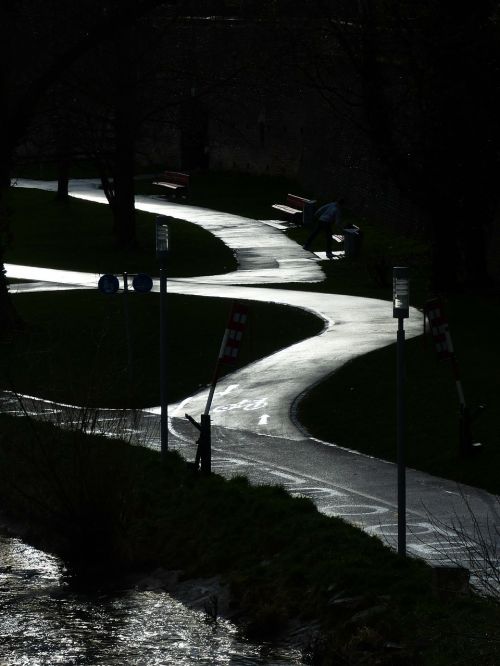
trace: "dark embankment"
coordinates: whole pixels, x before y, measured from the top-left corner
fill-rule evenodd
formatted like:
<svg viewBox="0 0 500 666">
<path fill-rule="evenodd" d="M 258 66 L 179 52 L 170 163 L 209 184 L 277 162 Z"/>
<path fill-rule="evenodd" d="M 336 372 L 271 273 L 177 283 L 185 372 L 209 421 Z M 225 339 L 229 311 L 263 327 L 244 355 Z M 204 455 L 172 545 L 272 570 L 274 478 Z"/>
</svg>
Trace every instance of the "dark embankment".
<svg viewBox="0 0 500 666">
<path fill-rule="evenodd" d="M 0 414 L 0 498 L 4 514 L 23 529 L 24 538 L 59 554 L 76 571 L 125 573 L 153 568 L 182 570 L 184 578 L 220 576 L 230 591 L 232 617 L 254 638 L 271 639 L 284 634 L 292 626 L 318 621 L 320 629 L 304 648 L 310 664 L 499 664 L 499 608 L 470 594 L 451 597 L 438 593 L 432 583 L 432 570 L 420 561 L 400 558 L 374 538 L 340 520 L 319 514 L 308 499 L 293 498 L 278 487 L 251 487 L 243 477 L 226 480 L 218 476 L 201 477 L 173 452 L 162 465 L 158 453 L 120 441 L 59 429 L 29 418 L 15 418 Z"/>
</svg>

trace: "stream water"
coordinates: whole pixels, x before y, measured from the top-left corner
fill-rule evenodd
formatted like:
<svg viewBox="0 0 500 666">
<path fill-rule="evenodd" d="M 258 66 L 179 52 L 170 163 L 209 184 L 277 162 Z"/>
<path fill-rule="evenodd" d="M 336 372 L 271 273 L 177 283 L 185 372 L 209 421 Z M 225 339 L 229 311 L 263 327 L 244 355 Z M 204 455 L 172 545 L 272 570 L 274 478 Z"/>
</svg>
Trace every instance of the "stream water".
<svg viewBox="0 0 500 666">
<path fill-rule="evenodd" d="M 89 666 L 127 665 L 153 666 L 194 664 L 243 666 L 250 665 L 299 665 L 303 663 L 298 652 L 291 649 L 274 649 L 267 645 L 248 642 L 240 637 L 235 626 L 227 620 L 209 621 L 207 613 L 189 608 L 162 590 L 83 591 L 73 585 L 59 559 L 30 546 L 20 540 L 0 533 L 0 666 L 82 665 Z"/>
</svg>

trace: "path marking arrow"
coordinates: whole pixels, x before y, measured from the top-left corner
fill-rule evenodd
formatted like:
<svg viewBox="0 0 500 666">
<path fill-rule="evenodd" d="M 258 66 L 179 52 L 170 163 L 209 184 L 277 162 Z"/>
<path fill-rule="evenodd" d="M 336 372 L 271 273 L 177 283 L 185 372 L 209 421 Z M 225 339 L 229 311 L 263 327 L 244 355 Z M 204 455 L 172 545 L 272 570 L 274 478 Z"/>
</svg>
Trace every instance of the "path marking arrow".
<svg viewBox="0 0 500 666">
<path fill-rule="evenodd" d="M 231 384 L 223 391 L 217 393 L 218 396 L 223 396 L 231 392 L 237 388 L 238 388 L 239 384 Z"/>
<path fill-rule="evenodd" d="M 262 415 L 259 421 L 258 425 L 267 425 L 268 420 L 270 417 L 269 415 L 265 414 L 263 415 Z"/>
</svg>

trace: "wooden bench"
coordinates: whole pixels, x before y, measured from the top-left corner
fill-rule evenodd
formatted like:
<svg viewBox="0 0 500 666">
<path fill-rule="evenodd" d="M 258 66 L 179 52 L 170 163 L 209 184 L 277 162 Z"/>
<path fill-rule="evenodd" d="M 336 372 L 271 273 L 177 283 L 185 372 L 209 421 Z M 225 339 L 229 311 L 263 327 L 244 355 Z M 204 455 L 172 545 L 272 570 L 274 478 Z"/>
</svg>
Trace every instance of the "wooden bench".
<svg viewBox="0 0 500 666">
<path fill-rule="evenodd" d="M 167 188 L 171 190 L 175 193 L 178 191 L 184 191 L 188 188 L 190 177 L 188 174 L 170 171 L 166 171 L 161 173 L 156 181 L 153 181 L 153 185 L 155 185 Z"/>
<path fill-rule="evenodd" d="M 344 243 L 344 247 L 345 257 L 355 257 L 359 253 L 362 237 L 360 228 L 356 225 L 352 224 L 345 228 L 344 229 L 344 234 L 332 234 L 332 239 L 338 243 Z"/>
<path fill-rule="evenodd" d="M 345 239 L 345 232 L 347 231 L 348 234 L 352 234 L 359 235 L 360 233 L 360 228 L 356 225 L 352 224 L 344 228 L 344 234 L 334 234 L 332 235 L 332 239 L 338 242 L 343 242 Z"/>
<path fill-rule="evenodd" d="M 273 204 L 271 207 L 282 212 L 289 216 L 293 219 L 300 216 L 304 225 L 310 224 L 313 220 L 315 201 L 291 194 L 287 194 L 286 203 L 284 204 Z"/>
</svg>

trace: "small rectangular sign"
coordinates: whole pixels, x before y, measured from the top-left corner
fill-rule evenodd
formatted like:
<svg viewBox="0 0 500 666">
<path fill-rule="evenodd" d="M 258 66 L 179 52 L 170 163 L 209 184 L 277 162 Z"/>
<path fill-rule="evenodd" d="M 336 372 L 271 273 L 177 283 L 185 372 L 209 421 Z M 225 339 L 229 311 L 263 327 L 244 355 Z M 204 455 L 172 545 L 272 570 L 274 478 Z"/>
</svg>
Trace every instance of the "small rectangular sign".
<svg viewBox="0 0 500 666">
<path fill-rule="evenodd" d="M 442 302 L 438 299 L 433 299 L 426 302 L 424 309 L 424 315 L 427 317 L 438 357 L 441 360 L 449 359 L 453 354 L 453 350 L 448 322 L 444 312 L 444 307 Z"/>
<path fill-rule="evenodd" d="M 243 335 L 248 318 L 248 308 L 240 303 L 237 302 L 233 304 L 226 330 L 225 337 L 225 343 L 221 358 L 222 362 L 231 364 L 235 363 L 238 355 Z"/>
</svg>

